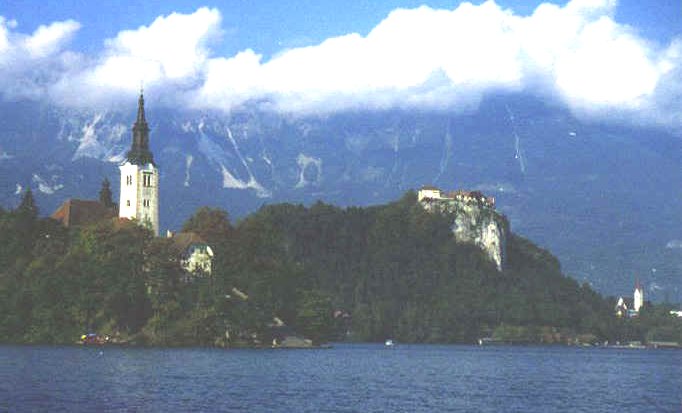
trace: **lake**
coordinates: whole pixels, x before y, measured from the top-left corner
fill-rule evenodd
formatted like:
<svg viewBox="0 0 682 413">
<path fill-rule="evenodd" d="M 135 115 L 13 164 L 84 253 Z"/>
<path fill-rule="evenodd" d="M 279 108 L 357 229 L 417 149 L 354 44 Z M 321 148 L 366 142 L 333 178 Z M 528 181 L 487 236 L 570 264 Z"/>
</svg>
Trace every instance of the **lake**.
<svg viewBox="0 0 682 413">
<path fill-rule="evenodd" d="M 356 345 L 340 344 L 331 349 L 299 350 L 263 350 L 181 349 L 94 347 L 0 346 L 0 411 L 99 412 L 384 412 L 643 412 L 682 412 L 682 351 L 557 347 L 498 347 L 403 345 L 387 348 L 382 345 Z"/>
</svg>

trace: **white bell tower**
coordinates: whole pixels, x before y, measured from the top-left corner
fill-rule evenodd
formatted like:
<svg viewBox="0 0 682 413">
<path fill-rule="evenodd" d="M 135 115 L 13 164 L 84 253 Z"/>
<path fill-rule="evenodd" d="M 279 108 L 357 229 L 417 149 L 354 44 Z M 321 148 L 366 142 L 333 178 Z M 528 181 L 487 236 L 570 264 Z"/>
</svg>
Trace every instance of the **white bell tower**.
<svg viewBox="0 0 682 413">
<path fill-rule="evenodd" d="M 159 223 L 158 214 L 159 174 L 149 147 L 149 128 L 145 118 L 143 93 L 141 91 L 138 103 L 138 109 L 136 121 L 132 128 L 133 138 L 131 149 L 127 153 L 125 162 L 119 166 L 121 177 L 119 212 L 119 217 L 136 220 L 140 224 L 146 226 L 158 237 L 159 231 Z"/>
<path fill-rule="evenodd" d="M 639 312 L 641 307 L 644 305 L 644 291 L 639 281 L 640 280 L 636 280 L 635 288 L 633 296 L 633 307 L 636 312 Z"/>
</svg>

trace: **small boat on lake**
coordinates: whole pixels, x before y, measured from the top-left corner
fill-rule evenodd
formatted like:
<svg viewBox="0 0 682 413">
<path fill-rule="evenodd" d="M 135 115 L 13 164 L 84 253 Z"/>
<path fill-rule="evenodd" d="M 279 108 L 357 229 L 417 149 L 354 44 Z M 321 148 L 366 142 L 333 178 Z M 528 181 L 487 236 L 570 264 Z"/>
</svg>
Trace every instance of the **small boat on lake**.
<svg viewBox="0 0 682 413">
<path fill-rule="evenodd" d="M 385 346 L 388 347 L 393 347 L 395 344 L 393 340 L 391 339 L 387 339 L 385 342 Z"/>
<path fill-rule="evenodd" d="M 107 335 L 101 335 L 94 333 L 90 333 L 86 334 L 83 334 L 80 339 L 80 343 L 86 345 L 102 345 L 106 344 L 110 342 L 110 337 Z"/>
</svg>

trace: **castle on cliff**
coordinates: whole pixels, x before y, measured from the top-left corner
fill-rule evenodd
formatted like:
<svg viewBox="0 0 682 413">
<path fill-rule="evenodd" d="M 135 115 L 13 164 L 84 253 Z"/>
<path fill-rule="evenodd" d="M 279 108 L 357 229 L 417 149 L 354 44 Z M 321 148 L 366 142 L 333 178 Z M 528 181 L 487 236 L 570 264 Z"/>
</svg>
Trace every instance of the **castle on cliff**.
<svg viewBox="0 0 682 413">
<path fill-rule="evenodd" d="M 486 196 L 478 191 L 460 191 L 444 192 L 434 186 L 424 186 L 417 193 L 418 202 L 429 212 L 446 212 L 453 213 L 455 217 L 451 228 L 457 242 L 473 244 L 482 249 L 490 260 L 494 263 L 499 271 L 503 270 L 506 257 L 506 242 L 508 235 L 508 224 L 505 218 L 495 210 L 495 198 Z"/>
</svg>

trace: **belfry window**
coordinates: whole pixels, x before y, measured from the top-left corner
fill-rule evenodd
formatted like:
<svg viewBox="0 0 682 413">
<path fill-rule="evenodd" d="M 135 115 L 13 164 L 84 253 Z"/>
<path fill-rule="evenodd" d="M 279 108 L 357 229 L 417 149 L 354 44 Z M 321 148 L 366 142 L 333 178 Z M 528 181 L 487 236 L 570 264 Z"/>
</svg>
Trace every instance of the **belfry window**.
<svg viewBox="0 0 682 413">
<path fill-rule="evenodd" d="M 145 207 L 149 207 L 150 205 L 150 200 L 145 199 L 144 201 L 143 199 L 143 206 Z"/>
<path fill-rule="evenodd" d="M 152 174 L 148 173 L 144 173 L 143 176 L 143 186 L 146 187 L 151 187 L 152 185 Z"/>
<path fill-rule="evenodd" d="M 126 176 L 126 185 L 132 185 L 132 177 L 133 176 L 130 175 Z"/>
</svg>

